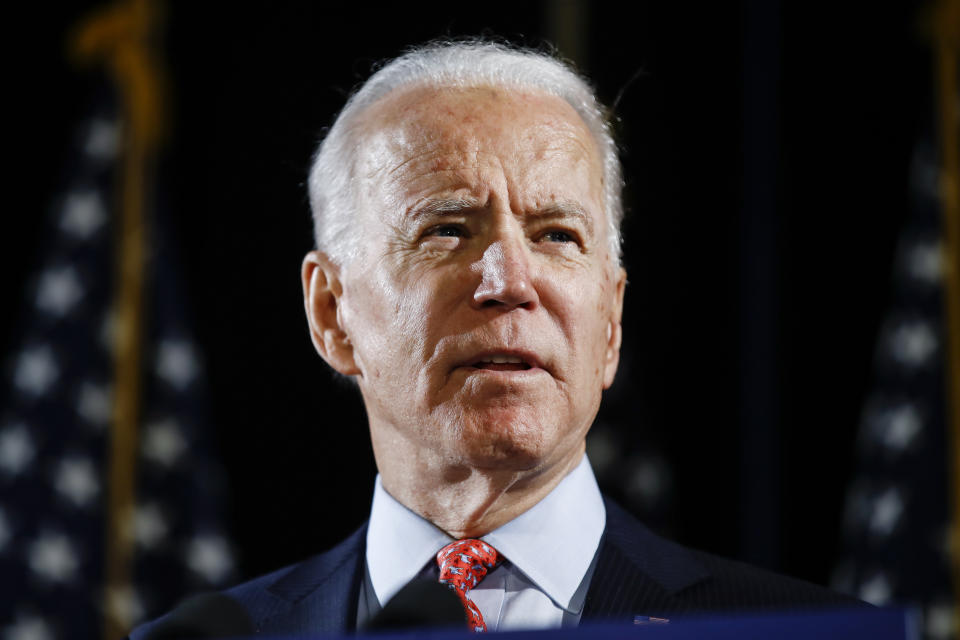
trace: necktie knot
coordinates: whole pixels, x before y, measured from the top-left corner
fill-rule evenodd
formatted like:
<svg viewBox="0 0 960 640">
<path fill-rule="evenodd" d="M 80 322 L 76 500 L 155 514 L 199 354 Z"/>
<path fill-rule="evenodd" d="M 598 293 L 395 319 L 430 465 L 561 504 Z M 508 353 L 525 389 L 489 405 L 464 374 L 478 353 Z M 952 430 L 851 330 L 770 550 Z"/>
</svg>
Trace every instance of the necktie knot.
<svg viewBox="0 0 960 640">
<path fill-rule="evenodd" d="M 454 542 L 442 548 L 437 554 L 436 558 L 440 571 L 439 582 L 449 586 L 461 601 L 466 611 L 470 627 L 477 632 L 486 631 L 486 626 L 480 611 L 472 601 L 467 598 L 467 594 L 498 564 L 501 558 L 497 550 L 479 539 L 462 539 Z"/>
</svg>

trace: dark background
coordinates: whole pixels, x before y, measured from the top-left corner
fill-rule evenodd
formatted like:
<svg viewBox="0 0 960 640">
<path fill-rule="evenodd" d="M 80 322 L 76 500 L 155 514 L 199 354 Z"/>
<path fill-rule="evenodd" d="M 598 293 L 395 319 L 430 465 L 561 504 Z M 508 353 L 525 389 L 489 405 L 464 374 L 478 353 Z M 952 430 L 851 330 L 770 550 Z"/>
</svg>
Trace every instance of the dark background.
<svg viewBox="0 0 960 640">
<path fill-rule="evenodd" d="M 320 551 L 349 533 L 365 519 L 375 472 L 359 396 L 333 381 L 310 344 L 302 312 L 298 265 L 312 242 L 304 179 L 312 150 L 352 87 L 367 76 L 372 63 L 436 36 L 494 34 L 534 46 L 558 35 L 557 25 L 570 15 L 579 37 L 564 44 L 608 105 L 615 101 L 626 179 L 625 264 L 629 273 L 622 370 L 601 411 L 594 451 L 607 453 L 600 483 L 658 529 L 682 542 L 825 583 L 836 559 L 844 492 L 853 468 L 853 446 L 861 405 L 870 382 L 873 344 L 888 295 L 894 243 L 906 210 L 908 164 L 915 133 L 927 116 L 928 56 L 917 35 L 917 3 L 856 3 L 744 0 L 727 3 L 635 2 L 628 11 L 620 3 L 486 2 L 481 5 L 445 3 L 172 3 L 167 14 L 166 57 L 171 83 L 171 138 L 164 166 L 165 219 L 190 295 L 184 313 L 194 326 L 207 369 L 212 423 L 233 495 L 229 515 L 245 578 Z M 6 355 L 15 347 L 15 309 L 23 297 L 23 283 L 39 266 L 44 214 L 62 182 L 68 140 L 89 97 L 90 77 L 71 68 L 64 55 L 67 30 L 96 3 L 78 3 L 70 10 L 18 7 L 7 21 L 6 65 L 8 192 L 0 251 L 4 309 L 0 337 Z M 660 492 L 636 492 L 639 468 L 659 468 Z"/>
</svg>

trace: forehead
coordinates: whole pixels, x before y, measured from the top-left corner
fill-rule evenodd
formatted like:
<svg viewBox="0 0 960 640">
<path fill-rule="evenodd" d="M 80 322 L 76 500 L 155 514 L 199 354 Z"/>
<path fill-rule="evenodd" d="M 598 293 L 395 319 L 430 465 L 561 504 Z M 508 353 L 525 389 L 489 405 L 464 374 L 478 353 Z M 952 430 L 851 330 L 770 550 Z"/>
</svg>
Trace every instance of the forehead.
<svg viewBox="0 0 960 640">
<path fill-rule="evenodd" d="M 582 119 L 566 101 L 541 91 L 482 86 L 469 88 L 422 87 L 393 91 L 362 113 L 360 175 L 375 179 L 368 182 L 382 187 L 401 176 L 439 174 L 493 162 L 514 172 L 533 173 L 546 168 L 566 168 L 569 174 L 579 173 L 598 193 L 602 188 L 602 166 L 597 145 Z"/>
<path fill-rule="evenodd" d="M 575 110 L 565 100 L 541 91 L 488 86 L 469 87 L 417 87 L 395 90 L 369 107 L 362 116 L 368 131 L 384 130 L 412 134 L 446 133 L 461 132 L 485 133 L 491 136 L 515 133 L 517 129 L 550 127 L 574 137 L 583 137 L 584 142 L 591 140 L 589 131 Z"/>
</svg>

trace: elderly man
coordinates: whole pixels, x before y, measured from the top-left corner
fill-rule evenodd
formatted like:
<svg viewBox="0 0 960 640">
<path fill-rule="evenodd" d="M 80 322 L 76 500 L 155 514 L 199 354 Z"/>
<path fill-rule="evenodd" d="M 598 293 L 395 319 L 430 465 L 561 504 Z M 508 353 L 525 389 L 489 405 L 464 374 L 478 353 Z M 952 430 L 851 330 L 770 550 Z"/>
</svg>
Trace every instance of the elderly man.
<svg viewBox="0 0 960 640">
<path fill-rule="evenodd" d="M 689 550 L 657 537 L 600 494 L 585 455 L 585 437 L 617 369 L 626 274 L 620 265 L 621 171 L 604 112 L 586 83 L 561 62 L 542 54 L 481 42 L 428 44 L 380 68 L 349 101 L 317 152 L 309 181 L 317 248 L 303 260 L 302 280 L 309 331 L 319 355 L 338 373 L 355 381 L 365 403 L 378 473 L 369 523 L 332 551 L 230 590 L 259 632 L 341 632 L 361 627 L 403 587 L 417 578 L 439 580 L 456 590 L 470 627 L 477 630 L 570 626 L 592 618 L 670 617 L 677 613 L 839 602 L 838 597 L 820 588 Z"/>
</svg>

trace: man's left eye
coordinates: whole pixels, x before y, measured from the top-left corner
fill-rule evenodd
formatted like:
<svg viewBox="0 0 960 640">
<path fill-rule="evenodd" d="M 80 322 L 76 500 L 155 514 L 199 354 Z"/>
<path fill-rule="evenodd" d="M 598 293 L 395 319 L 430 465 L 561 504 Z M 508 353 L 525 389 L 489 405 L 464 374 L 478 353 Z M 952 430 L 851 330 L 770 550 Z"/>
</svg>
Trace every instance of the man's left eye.
<svg viewBox="0 0 960 640">
<path fill-rule="evenodd" d="M 544 241 L 559 243 L 576 242 L 575 236 L 571 233 L 560 230 L 551 230 L 541 235 L 540 239 Z"/>
</svg>

